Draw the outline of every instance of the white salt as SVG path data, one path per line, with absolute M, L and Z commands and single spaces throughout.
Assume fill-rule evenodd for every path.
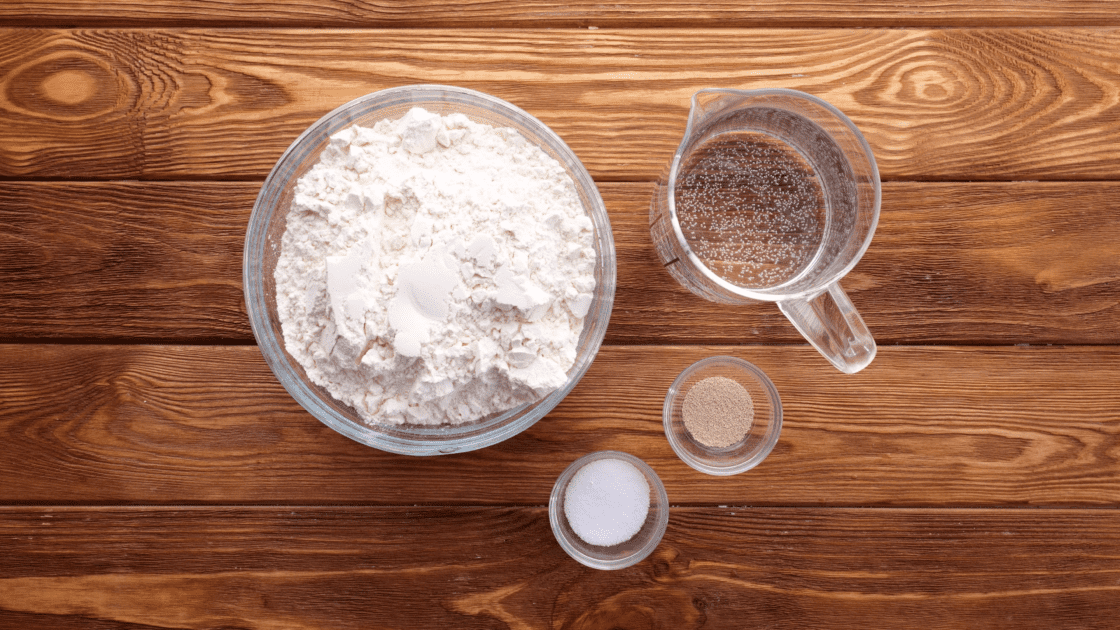
M 632 463 L 617 459 L 600 459 L 585 465 L 573 477 L 566 488 L 564 509 L 568 522 L 576 534 L 585 542 L 592 545 L 607 546 L 617 545 L 630 539 L 642 528 L 650 508 L 650 487 L 644 475 Z

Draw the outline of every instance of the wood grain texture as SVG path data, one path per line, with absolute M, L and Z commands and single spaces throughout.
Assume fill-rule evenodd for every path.
M 1115 178 L 1120 149 L 1120 32 L 1114 29 L 1053 29 L 611 30 L 194 30 L 190 29 L 74 30 L 11 29 L 0 32 L 0 177 L 109 179 L 262 178 L 291 141 L 323 114 L 355 97 L 387 87 L 416 83 L 450 83 L 491 93 L 531 112 L 563 137 L 598 180 L 653 180 L 665 166 L 683 135 L 690 96 L 702 87 L 791 87 L 819 95 L 846 112 L 867 136 L 886 180 L 1075 180 Z
M 883 211 L 872 247 L 843 283 L 880 343 L 1034 343 L 1099 344 L 1120 342 L 1120 207 L 1120 183 L 1086 182 L 979 184 L 888 183 L 884 188 Z M 253 343 L 241 290 L 241 254 L 246 225 L 259 185 L 254 183 L 198 182 L 168 183 L 37 183 L 0 183 L 0 300 L 0 339 L 83 340 L 150 340 Z M 599 186 L 611 217 L 618 260 L 618 286 L 607 344 L 800 343 L 801 338 L 772 303 L 733 307 L 708 302 L 682 289 L 660 266 L 649 239 L 647 214 L 652 184 L 606 183 Z
M 303 411 L 275 380 L 255 347 L 0 345 L 0 442 L 0 503 L 544 505 L 556 477 L 576 457 L 602 449 L 624 450 L 645 459 L 663 479 L 673 505 L 914 506 L 1120 506 L 1120 350 L 1114 347 L 1064 348 L 954 348 L 882 347 L 872 365 L 854 377 L 840 374 L 808 347 L 604 347 L 580 385 L 550 414 L 521 435 L 480 451 L 433 458 L 413 458 L 383 453 L 337 435 Z M 781 439 L 765 463 L 745 474 L 719 480 L 696 472 L 677 459 L 663 436 L 661 410 L 665 393 L 678 372 L 696 360 L 716 354 L 733 354 L 759 365 L 775 382 L 785 410 Z
M 171 25 L 283 27 L 490 27 L 515 26 L 564 27 L 582 26 L 667 27 L 821 26 L 826 27 L 897 26 L 1103 26 L 1120 24 L 1120 15 L 1110 3 L 1091 0 L 1018 0 L 996 3 L 935 0 L 911 0 L 905 3 L 869 2 L 852 0 L 740 2 L 654 2 L 635 0 L 607 4 L 585 0 L 560 4 L 529 0 L 435 2 L 431 1 L 303 0 L 279 0 L 263 5 L 249 5 L 233 0 L 213 0 L 199 6 L 170 1 L 105 0 L 95 3 L 56 0 L 7 2 L 0 6 L 0 25 L 43 26 L 166 26 Z
M 0 183 L 0 273 L 0 295 L 5 305 L 0 312 L 0 337 L 105 338 L 252 339 L 242 293 L 241 260 L 248 219 L 259 185 L 209 183 L 205 185 L 164 183 L 141 184 L 20 184 Z
M 0 625 L 7 627 L 96 628 L 265 629 L 371 628 L 666 629 L 769 627 L 800 629 L 908 628 L 918 618 L 922 628 L 1114 628 L 1115 603 L 1120 596 L 1120 523 L 1112 510 L 1043 510 L 1024 518 L 1021 510 L 965 510 L 673 509 L 665 537 L 651 558 L 621 571 L 594 571 L 570 559 L 553 540 L 545 508 L 299 508 L 287 509 L 0 509 Z

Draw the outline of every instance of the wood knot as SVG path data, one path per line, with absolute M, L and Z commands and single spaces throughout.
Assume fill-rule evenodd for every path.
M 131 98 L 131 85 L 109 70 L 109 61 L 94 56 L 67 51 L 45 54 L 0 80 L 0 89 L 12 114 L 35 119 L 88 123 L 91 119 L 110 113 L 122 97 Z
M 52 74 L 43 79 L 40 85 L 42 93 L 48 99 L 70 106 L 77 105 L 91 99 L 96 93 L 96 80 L 87 72 L 80 70 L 63 70 L 63 71 Z
M 922 63 L 903 69 L 899 75 L 900 91 L 899 98 L 907 103 L 930 106 L 939 106 L 946 105 L 959 101 L 969 91 L 966 85 L 947 67 L 931 65 Z

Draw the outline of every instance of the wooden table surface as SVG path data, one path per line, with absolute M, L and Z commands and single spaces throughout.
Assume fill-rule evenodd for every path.
M 364 1 L 186 2 L 178 0 L 32 0 L 0 3 L 0 627 L 70 629 L 665 628 L 1120 628 L 1120 6 L 1112 0 L 981 0 L 688 2 Z M 275 160 L 305 127 L 341 103 L 376 90 L 411 83 L 446 83 L 482 90 L 520 106 L 556 130 L 594 175 L 609 210 L 618 253 L 618 291 L 605 345 L 585 378 L 560 406 L 528 431 L 482 452 L 413 459 L 374 450 L 337 435 L 301 409 L 272 376 L 255 345 L 241 293 L 242 246 L 254 197 Z M 660 268 L 649 239 L 646 214 L 654 183 L 682 136 L 691 94 L 704 87 L 800 89 L 835 103 L 864 130 L 884 179 L 882 216 L 870 250 L 843 283 L 881 346 L 875 362 L 857 376 L 842 375 L 809 348 L 773 305 L 722 307 L 686 293 Z M 739 355 L 766 370 L 782 395 L 786 419 L 778 446 L 760 467 L 731 479 L 703 476 L 676 459 L 661 431 L 661 403 L 669 383 L 687 364 L 713 354 Z M 668 532 L 652 557 L 621 572 L 591 571 L 568 557 L 553 539 L 545 507 L 555 477 L 576 457 L 600 449 L 622 449 L 646 460 L 664 480 L 672 505 Z

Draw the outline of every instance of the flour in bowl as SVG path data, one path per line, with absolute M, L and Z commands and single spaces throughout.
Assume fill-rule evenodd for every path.
M 557 161 L 512 129 L 476 123 L 461 114 L 442 116 L 415 107 L 398 121 L 382 120 L 371 128 L 352 126 L 333 135 L 319 162 L 297 181 L 275 274 L 277 305 L 287 351 L 302 365 L 311 380 L 354 409 L 367 423 L 461 424 L 537 400 L 565 384 L 594 292 L 596 255 L 592 222 L 583 208 L 571 178 Z

